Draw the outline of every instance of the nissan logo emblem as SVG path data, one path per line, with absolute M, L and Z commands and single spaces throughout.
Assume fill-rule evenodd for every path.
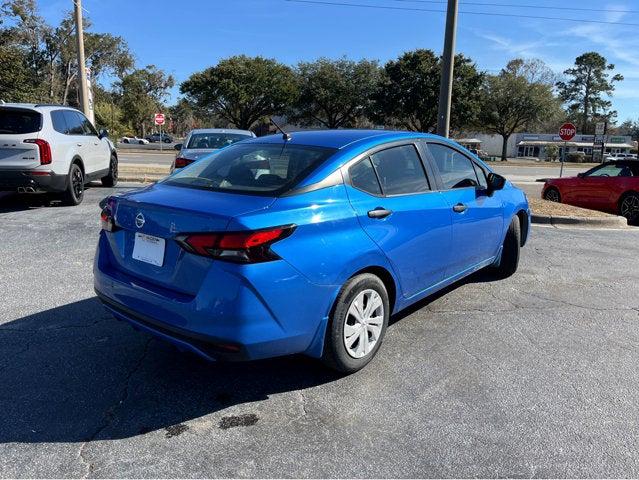
M 138 213 L 135 218 L 135 223 L 137 227 L 137 228 L 141 228 L 144 226 L 145 222 L 145 218 L 143 214 L 142 213 Z

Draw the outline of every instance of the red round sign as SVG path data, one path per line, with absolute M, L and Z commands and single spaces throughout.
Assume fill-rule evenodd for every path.
M 562 140 L 565 141 L 569 141 L 573 139 L 576 134 L 576 128 L 574 124 L 570 123 L 564 123 L 559 130 L 559 134 Z
M 164 125 L 165 121 L 165 117 L 164 114 L 160 113 L 156 113 L 154 117 L 155 124 L 158 125 Z

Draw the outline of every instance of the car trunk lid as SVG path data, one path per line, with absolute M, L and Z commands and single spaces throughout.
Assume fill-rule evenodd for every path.
M 116 224 L 120 227 L 110 238 L 116 268 L 125 273 L 142 279 L 150 283 L 191 295 L 196 294 L 213 260 L 186 253 L 175 240 L 176 236 L 184 233 L 225 231 L 232 217 L 267 208 L 276 200 L 270 197 L 243 195 L 171 186 L 160 184 L 118 197 L 115 215 Z M 140 259 L 140 245 L 148 240 L 145 235 L 160 239 L 158 249 L 163 252 L 153 257 L 160 260 L 162 264 L 155 264 Z

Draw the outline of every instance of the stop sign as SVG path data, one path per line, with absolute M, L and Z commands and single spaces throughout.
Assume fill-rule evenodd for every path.
M 164 114 L 160 113 L 156 113 L 154 117 L 155 124 L 158 125 L 164 125 L 165 123 L 165 118 Z
M 570 123 L 566 123 L 561 126 L 559 130 L 559 134 L 560 136 L 563 141 L 569 141 L 573 139 L 576 134 L 576 128 L 574 124 Z

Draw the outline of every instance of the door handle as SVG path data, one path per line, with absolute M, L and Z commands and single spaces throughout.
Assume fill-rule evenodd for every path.
M 462 213 L 467 210 L 468 207 L 464 204 L 463 203 L 459 203 L 453 206 L 453 211 L 457 213 Z
M 390 210 L 385 209 L 381 207 L 378 207 L 373 210 L 369 211 L 368 212 L 368 217 L 371 218 L 378 219 L 382 219 L 387 217 L 394 213 Z
M 77 143 L 78 148 L 79 147 L 82 147 L 84 145 L 81 143 Z

